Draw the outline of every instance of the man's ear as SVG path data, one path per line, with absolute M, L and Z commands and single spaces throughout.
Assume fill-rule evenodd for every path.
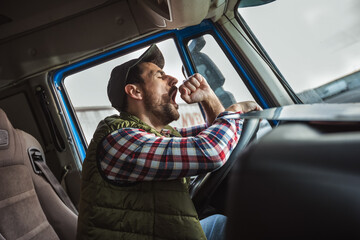
M 134 98 L 132 99 L 142 100 L 143 96 L 143 94 L 142 90 L 138 85 L 134 84 L 127 84 L 125 87 L 125 92 L 129 97 Z

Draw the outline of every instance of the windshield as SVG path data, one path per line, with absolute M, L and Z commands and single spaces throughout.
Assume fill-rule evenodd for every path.
M 294 91 L 304 103 L 327 102 L 335 103 L 354 102 L 360 102 L 360 0 L 316 0 L 280 0 L 254 1 L 242 0 L 238 7 L 239 19 L 243 20 Z

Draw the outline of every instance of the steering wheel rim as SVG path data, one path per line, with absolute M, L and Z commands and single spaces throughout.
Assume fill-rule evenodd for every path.
M 215 191 L 220 184 L 225 178 L 238 158 L 238 157 L 244 149 L 256 136 L 257 131 L 260 123 L 260 119 L 244 119 L 241 136 L 237 144 L 226 163 L 219 169 L 213 172 L 208 173 L 197 176 L 191 183 L 189 189 L 189 193 L 196 207 L 207 204 L 204 204 Z

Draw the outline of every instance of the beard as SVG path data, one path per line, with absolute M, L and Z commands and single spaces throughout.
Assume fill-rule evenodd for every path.
M 171 99 L 169 95 L 165 94 L 159 99 L 155 99 L 157 98 L 151 93 L 147 91 L 144 96 L 144 103 L 146 108 L 149 113 L 156 117 L 158 122 L 160 122 L 164 125 L 167 125 L 173 121 L 178 120 L 180 116 L 179 112 L 178 111 L 175 106 L 171 103 Z

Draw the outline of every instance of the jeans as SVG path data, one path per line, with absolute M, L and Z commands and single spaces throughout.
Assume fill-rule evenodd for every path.
M 206 236 L 208 240 L 221 240 L 225 239 L 225 234 L 226 222 L 227 218 L 225 216 L 218 214 L 216 214 L 201 220 L 200 223 Z

